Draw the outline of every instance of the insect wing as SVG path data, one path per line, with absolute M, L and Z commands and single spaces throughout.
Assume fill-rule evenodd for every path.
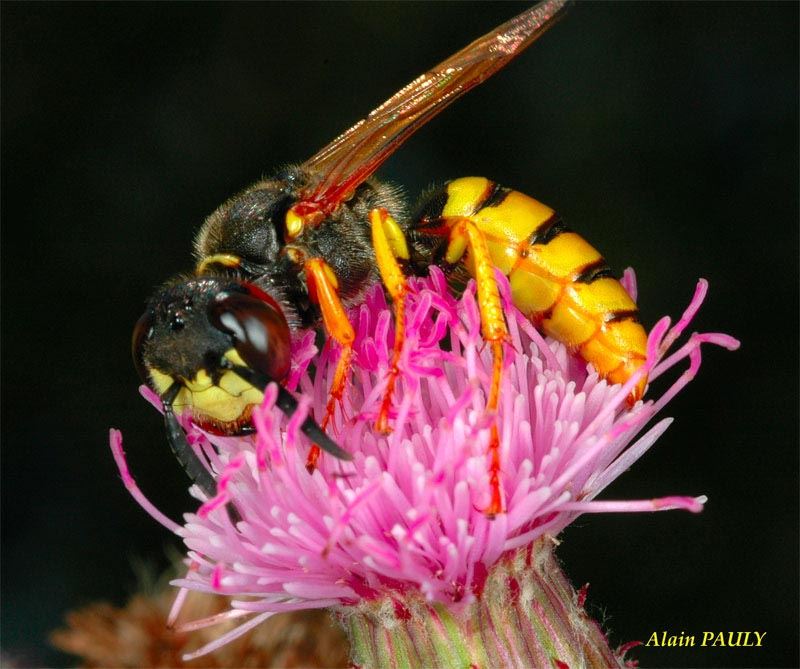
M 303 201 L 316 204 L 324 210 L 331 210 L 365 180 L 412 134 L 459 97 L 485 80 L 508 63 L 555 23 L 563 13 L 568 0 L 544 0 L 480 38 L 413 81 L 307 161 L 303 166 L 318 178 L 303 195 Z

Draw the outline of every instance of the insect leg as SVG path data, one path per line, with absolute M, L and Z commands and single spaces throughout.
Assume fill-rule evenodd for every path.
M 385 209 L 373 209 L 370 214 L 373 247 L 383 282 L 393 301 L 395 321 L 395 336 L 386 389 L 376 423 L 376 430 L 386 433 L 391 432 L 388 422 L 396 380 L 399 373 L 398 364 L 405 337 L 405 301 L 407 290 L 406 277 L 398 259 L 407 262 L 410 256 L 404 234 L 399 225 Z
M 350 372 L 352 353 L 352 347 L 355 337 L 355 333 L 338 294 L 338 282 L 332 269 L 322 258 L 311 258 L 305 262 L 304 266 L 310 299 L 320 305 L 325 331 L 341 345 L 341 352 L 334 375 L 325 415 L 320 425 L 324 431 L 332 417 L 337 403 L 341 403 L 342 398 Z M 306 466 L 309 471 L 314 471 L 321 449 L 315 444 L 309 452 Z
M 487 411 L 493 414 L 497 412 L 502 377 L 504 354 L 504 344 L 508 339 L 508 332 L 495 274 L 495 268 L 484 236 L 474 223 L 468 218 L 458 218 L 453 221 L 444 220 L 452 225 L 449 242 L 445 254 L 445 261 L 449 264 L 456 264 L 469 249 L 473 266 L 472 273 L 477 283 L 477 296 L 481 319 L 481 327 L 484 340 L 490 345 L 493 358 L 492 378 L 487 403 Z M 491 518 L 504 511 L 500 478 L 501 469 L 499 436 L 496 420 L 492 420 L 489 443 L 490 466 L 489 470 L 491 494 L 489 506 L 485 510 L 486 515 Z

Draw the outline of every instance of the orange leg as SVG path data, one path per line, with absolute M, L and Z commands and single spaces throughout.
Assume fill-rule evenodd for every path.
M 375 209 L 370 212 L 370 218 L 373 246 L 383 282 L 393 301 L 395 321 L 395 336 L 387 383 L 375 427 L 378 432 L 390 433 L 389 416 L 397 377 L 399 373 L 399 361 L 405 337 L 405 302 L 407 291 L 407 283 L 405 275 L 397 259 L 408 260 L 409 256 L 407 245 L 401 228 L 385 209 Z
M 326 429 L 335 411 L 336 405 L 341 404 L 343 395 L 350 373 L 352 354 L 352 345 L 342 345 L 341 353 L 336 367 L 324 418 L 320 424 L 322 431 Z M 312 474 L 316 467 L 318 459 L 321 454 L 321 448 L 314 443 L 308 454 L 306 466 L 307 470 Z
M 324 327 L 328 334 L 341 345 L 341 353 L 336 368 L 325 415 L 320 425 L 324 431 L 334 414 L 337 403 L 341 403 L 345 388 L 350 375 L 353 342 L 356 336 L 338 294 L 338 282 L 332 268 L 322 258 L 310 258 L 304 266 L 310 299 L 320 305 Z M 320 453 L 320 449 L 315 443 L 309 452 L 306 467 L 311 473 L 315 470 Z
M 475 224 L 467 218 L 457 219 L 451 229 L 450 240 L 445 258 L 449 263 L 456 263 L 468 248 L 473 266 L 472 273 L 476 280 L 478 301 L 481 318 L 482 337 L 491 347 L 493 363 L 491 384 L 487 401 L 487 411 L 495 415 L 499 404 L 500 386 L 502 378 L 504 355 L 504 344 L 509 337 L 498 286 L 495 277 L 495 270 L 485 238 Z M 490 519 L 505 511 L 500 480 L 501 465 L 499 435 L 495 418 L 492 424 L 490 433 L 489 456 L 490 502 L 484 512 Z

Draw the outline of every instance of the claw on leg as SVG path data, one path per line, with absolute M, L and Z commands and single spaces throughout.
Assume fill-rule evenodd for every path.
M 309 474 L 313 474 L 317 467 L 317 463 L 322 450 L 320 448 L 317 444 L 312 444 L 307 457 L 306 468 Z M 324 430 L 324 425 L 322 425 L 322 426 Z

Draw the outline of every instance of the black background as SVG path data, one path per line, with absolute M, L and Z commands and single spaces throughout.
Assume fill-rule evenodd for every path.
M 133 471 L 146 493 L 174 519 L 191 506 L 182 472 L 169 455 L 156 413 L 138 397 L 128 350 L 130 330 L 153 286 L 188 267 L 193 231 L 222 200 L 276 166 L 304 159 L 416 75 L 525 7 L 506 4 L 4 4 L 2 8 L 2 261 L 3 334 L 2 637 L 5 655 L 28 665 L 64 665 L 71 660 L 46 647 L 46 632 L 59 625 L 64 611 L 103 597 L 120 604 L 136 583 L 132 563 L 143 558 L 163 566 L 170 537 L 131 500 L 118 477 L 106 443 L 108 426 L 122 428 Z M 630 263 L 637 269 L 644 322 L 682 312 L 700 275 L 710 280 L 710 295 L 693 327 L 734 333 L 744 344 L 736 354 L 706 348 L 702 373 L 666 411 L 678 420 L 651 452 L 603 496 L 608 499 L 707 493 L 706 512 L 583 517 L 564 534 L 560 556 L 575 583 L 591 582 L 589 604 L 610 630 L 613 643 L 646 638 L 653 632 L 766 631 L 763 649 L 640 649 L 642 666 L 798 666 L 797 312 L 798 204 L 798 4 L 580 4 L 529 52 L 423 129 L 380 172 L 415 193 L 431 183 L 469 174 L 483 174 L 548 202 L 599 247 L 619 271 Z

